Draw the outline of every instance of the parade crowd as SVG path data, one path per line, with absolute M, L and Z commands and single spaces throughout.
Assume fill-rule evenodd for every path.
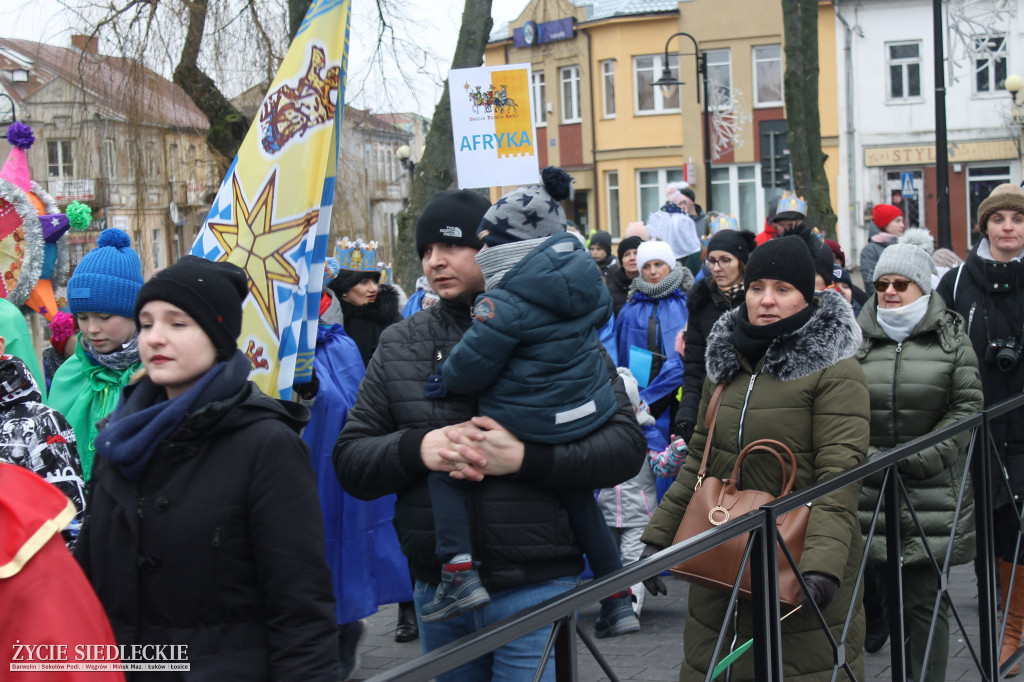
M 665 203 L 645 221 L 627 225 L 617 243 L 603 230 L 584 237 L 561 208 L 573 179 L 560 168 L 545 168 L 541 183 L 517 188 L 494 203 L 468 189 L 438 192 L 419 217 L 414 238 L 423 273 L 410 297 L 371 267 L 327 258 L 312 379 L 296 385 L 289 401 L 266 396 L 249 378 L 252 362 L 238 347 L 248 277 L 238 266 L 187 256 L 144 281 L 140 261 L 124 231 L 105 229 L 68 282 L 68 307 L 79 333 L 49 350 L 42 372 L 20 311 L 0 299 L 0 610 L 20 616 L 0 621 L 0 678 L 31 679 L 32 673 L 7 673 L 14 643 L 180 647 L 190 671 L 149 673 L 168 680 L 349 680 L 356 674 L 365 619 L 386 603 L 400 605 L 396 641 L 417 640 L 429 652 L 576 587 L 584 576 L 601 577 L 670 546 L 704 476 L 728 479 L 744 446 L 764 438 L 780 442 L 795 455 L 794 490 L 807 488 L 1024 390 L 1024 189 L 1001 184 L 979 205 L 976 243 L 963 261 L 891 205 L 875 205 L 858 265 L 865 289 L 855 286 L 843 249 L 808 222 L 806 203 L 787 192 L 759 231 L 723 213 L 704 214 L 685 182 L 669 185 Z M 926 447 L 898 466 L 904 489 L 902 571 L 908 668 L 913 679 L 945 680 L 950 617 L 930 556 L 961 564 L 975 560 L 975 517 L 989 513 L 994 520 L 1004 626 L 1000 662 L 1014 654 L 1024 636 L 1024 554 L 1018 544 L 1024 488 L 1024 415 L 1013 412 L 993 421 L 995 452 L 1010 484 L 994 485 L 993 509 L 975 509 L 970 493 L 956 516 L 970 433 Z M 805 582 L 798 616 L 781 622 L 783 674 L 787 680 L 831 680 L 834 659 L 821 625 L 826 623 L 857 679 L 864 679 L 863 651 L 879 651 L 889 636 L 884 522 L 867 543 L 885 472 L 814 501 L 798 566 Z M 723 626 L 741 643 L 753 636 L 751 604 L 695 583 L 689 589 L 680 680 L 704 680 Z M 438 678 L 447 681 L 533 679 L 549 635 L 545 627 Z M 645 601 L 668 590 L 662 577 L 654 576 L 602 600 L 593 631 L 599 639 L 640 631 Z M 773 457 L 751 457 L 742 463 L 742 487 L 778 494 L 785 477 Z M 147 672 L 54 673 L 49 679 L 146 679 Z M 752 655 L 731 665 L 731 680 L 756 680 Z M 855 589 L 866 551 L 863 590 Z

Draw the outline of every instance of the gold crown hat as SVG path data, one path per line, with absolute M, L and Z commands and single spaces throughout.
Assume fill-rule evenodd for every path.
M 376 269 L 380 272 L 381 277 L 379 283 L 382 284 L 391 284 L 392 280 L 392 264 L 383 262 L 382 261 L 377 263 Z
M 802 220 L 806 219 L 807 211 L 807 203 L 804 199 L 789 191 L 785 191 L 779 199 L 777 206 L 776 213 L 772 218 L 770 222 L 775 222 L 779 220 Z
M 701 239 L 703 247 L 706 247 L 714 235 L 723 230 L 739 230 L 738 219 L 730 214 L 715 212 L 711 212 L 705 222 L 705 229 L 706 233 Z
M 336 252 L 335 256 L 338 260 L 340 270 L 373 272 L 378 270 L 378 245 L 376 241 L 365 242 L 358 240 L 353 241 L 346 237 L 336 241 Z

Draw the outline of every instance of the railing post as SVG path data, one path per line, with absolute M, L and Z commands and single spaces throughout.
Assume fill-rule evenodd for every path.
M 999 667 L 998 654 L 999 648 L 995 600 L 995 554 L 993 521 L 991 500 L 993 480 L 991 457 L 992 457 L 989 414 L 985 411 L 982 424 L 976 432 L 974 440 L 975 448 L 972 461 L 971 473 L 975 496 L 976 542 L 977 559 L 976 563 L 978 584 L 981 672 L 985 680 L 997 680 Z
M 754 538 L 751 559 L 751 586 L 752 592 L 754 668 L 758 673 L 758 680 L 769 682 L 782 682 L 781 635 L 778 583 L 778 550 L 776 528 L 777 517 L 772 509 L 762 507 L 763 525 Z
M 577 624 L 577 618 L 575 613 L 557 622 L 553 626 L 560 628 L 556 634 L 554 647 L 555 667 L 556 682 L 576 682 L 578 678 L 578 663 L 576 653 L 576 641 L 575 636 Z
M 883 494 L 885 499 L 887 559 L 886 573 L 888 580 L 888 608 L 891 654 L 891 676 L 893 680 L 907 680 L 906 651 L 904 625 L 902 578 L 903 551 L 901 502 L 900 497 L 898 464 L 893 464 L 888 468 Z

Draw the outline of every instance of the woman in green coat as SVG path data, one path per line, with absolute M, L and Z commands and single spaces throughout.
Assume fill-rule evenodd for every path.
M 858 319 L 865 336 L 857 355 L 867 379 L 871 406 L 871 421 L 869 458 L 976 413 L 984 406 L 977 359 L 965 331 L 963 317 L 946 307 L 942 297 L 932 296 L 933 242 L 929 231 L 913 227 L 882 253 L 875 268 L 877 295 L 868 300 Z M 973 494 L 968 486 L 961 515 L 954 528 L 957 498 L 966 467 L 966 451 L 971 432 L 967 431 L 925 449 L 900 463 L 899 470 L 933 556 L 942 565 L 952 540 L 951 565 L 964 564 L 975 557 Z M 915 680 L 920 679 L 940 581 L 906 505 L 902 514 L 903 605 L 908 638 L 910 669 Z M 947 602 L 941 600 L 925 680 L 945 680 L 949 641 Z M 887 596 L 885 581 L 886 542 L 883 512 L 869 548 L 869 561 L 880 568 L 875 571 L 883 599 Z M 861 494 L 860 513 L 862 531 L 867 535 L 879 497 L 883 473 L 866 480 Z
M 704 420 L 715 385 L 727 382 L 708 461 L 708 476 L 729 478 L 741 447 L 764 437 L 779 440 L 791 448 L 798 462 L 794 491 L 812 486 L 863 462 L 868 445 L 868 396 L 863 372 L 853 356 L 862 338 L 849 304 L 835 291 L 813 292 L 815 269 L 809 245 L 800 237 L 788 236 L 769 241 L 753 250 L 744 273 L 746 303 L 719 318 L 707 339 L 707 373 L 697 423 L 686 463 L 654 514 L 642 537 L 650 552 L 670 545 L 694 490 L 707 435 Z M 844 643 L 843 626 L 851 605 L 864 542 L 856 517 L 860 486 L 855 483 L 820 499 L 812 505 L 800 568 L 809 587 L 801 615 L 812 610 L 812 600 L 821 610 L 856 679 L 863 679 L 863 608 L 857 598 L 852 624 Z M 691 584 L 680 680 L 703 680 L 709 667 L 718 632 L 725 626 L 740 644 L 753 636 L 750 603 L 740 601 L 736 620 L 727 611 L 728 595 Z M 830 680 L 834 654 L 817 619 L 792 617 L 781 624 L 783 675 L 787 681 Z M 778 494 L 782 486 L 781 470 L 775 458 L 753 456 L 743 464 L 743 487 Z M 752 655 L 743 655 L 732 667 L 732 682 L 756 679 Z
M 120 397 L 121 389 L 129 383 L 134 373 L 141 367 L 134 316 L 135 299 L 143 283 L 141 264 L 127 233 L 111 227 L 100 234 L 96 247 L 81 259 L 67 285 L 69 311 L 75 316 L 80 330 L 75 355 L 64 362 L 55 374 L 49 392 L 47 404 L 65 416 L 75 432 L 85 480 L 90 477 L 95 450 L 96 424 L 114 410 Z

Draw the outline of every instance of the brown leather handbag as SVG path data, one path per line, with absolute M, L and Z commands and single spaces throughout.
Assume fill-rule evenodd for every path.
M 737 457 L 731 477 L 725 480 L 705 476 L 718 412 L 727 384 L 720 384 L 713 395 L 705 418 L 708 434 L 695 489 L 672 543 L 677 544 L 776 500 L 777 496 L 761 491 L 736 489 L 742 464 L 748 455 L 759 453 L 774 456 L 782 469 L 784 485 L 778 498 L 789 494 L 795 481 L 797 462 L 794 453 L 780 441 L 761 439 L 748 444 Z M 747 537 L 741 536 L 671 568 L 671 573 L 685 580 L 719 592 L 731 593 L 747 541 Z M 778 518 L 779 534 L 796 562 L 801 559 L 810 511 L 810 506 L 802 506 Z M 791 566 L 780 547 L 778 554 L 779 592 L 781 604 L 794 608 L 801 604 L 803 592 Z M 740 597 L 749 600 L 751 596 L 751 572 L 749 561 L 740 581 Z

